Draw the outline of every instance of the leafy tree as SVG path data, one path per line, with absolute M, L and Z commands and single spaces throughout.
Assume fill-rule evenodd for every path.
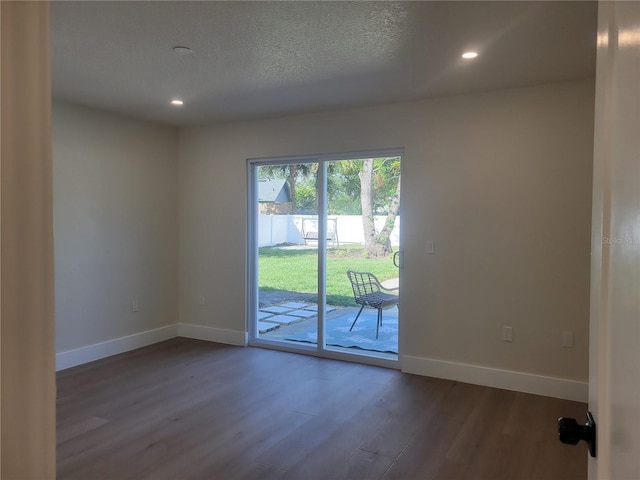
M 359 173 L 362 168 L 362 160 L 343 160 L 330 163 L 331 171 L 327 179 L 327 189 L 328 199 L 327 210 L 329 214 L 338 215 L 338 214 L 349 215 L 361 215 L 360 192 L 360 186 Z
M 371 258 L 379 258 L 388 256 L 392 251 L 390 238 L 399 209 L 400 202 L 401 182 L 400 175 L 398 170 L 396 181 L 390 180 L 387 175 L 376 175 L 375 159 L 365 159 L 359 176 L 361 185 L 360 195 L 365 243 L 365 249 Z M 387 215 L 384 225 L 380 232 L 376 232 L 374 221 L 374 184 L 381 190 L 384 185 L 387 189 L 395 184 L 393 195 L 386 196 L 385 200 L 389 201 Z M 379 174 L 384 163 L 378 169 Z
M 362 215 L 361 197 L 362 182 L 360 175 L 363 171 L 365 160 L 343 160 L 329 163 L 329 166 L 333 168 L 328 177 L 328 214 L 343 214 Z M 397 184 L 400 174 L 400 160 L 397 156 L 389 158 L 379 158 L 373 159 L 373 169 L 371 173 L 372 188 L 371 193 L 371 208 L 374 215 L 386 215 L 396 193 Z
M 400 194 L 400 157 L 387 157 L 373 159 L 336 161 L 329 164 L 333 169 L 328 178 L 328 214 L 345 214 L 362 215 L 366 251 L 370 257 L 375 258 L 385 257 L 392 252 L 390 237 L 399 208 Z M 374 215 L 386 215 L 386 221 L 380 232 L 376 231 L 374 221 Z
M 365 243 L 365 249 L 370 257 L 375 258 L 385 257 L 392 252 L 390 238 L 399 210 L 401 185 L 400 178 L 400 157 L 385 157 L 360 160 L 345 160 L 328 162 L 327 167 L 327 210 L 329 214 L 341 214 L 362 215 Z M 266 166 L 260 167 L 260 178 L 288 178 L 293 203 L 293 214 L 300 210 L 317 212 L 317 187 L 318 163 Z M 378 233 L 375 228 L 374 215 L 386 215 L 386 219 L 383 227 Z
M 273 165 L 261 166 L 259 170 L 259 178 L 264 179 L 287 178 L 289 186 L 292 202 L 292 214 L 296 213 L 298 209 L 297 192 L 297 183 L 299 178 L 302 178 L 307 176 L 311 170 L 311 164 L 284 164 L 282 165 Z
M 309 185 L 306 183 L 300 182 L 296 189 L 296 205 L 297 211 L 304 213 L 317 212 L 317 200 L 316 189 L 315 185 Z

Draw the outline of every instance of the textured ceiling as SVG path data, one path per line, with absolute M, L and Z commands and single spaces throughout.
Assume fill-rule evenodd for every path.
M 524 86 L 590 77 L 595 74 L 596 2 L 477 2 L 324 2 L 232 2 L 149 1 L 143 2 L 55 1 L 51 3 L 52 90 L 53 97 L 169 124 L 186 125 L 298 113 Z M 460 59 L 462 51 L 476 49 L 481 56 L 471 62 Z M 194 55 L 177 55 L 171 48 L 180 44 L 193 48 Z M 186 105 L 176 108 L 168 103 L 173 98 L 183 99 Z

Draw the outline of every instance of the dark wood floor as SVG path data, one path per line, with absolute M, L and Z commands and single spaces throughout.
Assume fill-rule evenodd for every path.
M 560 415 L 584 418 L 585 404 L 405 374 L 398 371 L 255 348 L 241 348 L 179 338 L 68 370 L 58 374 L 58 479 L 323 479 L 455 479 L 562 480 L 586 478 L 586 448 L 561 445 L 556 436 L 556 420 Z

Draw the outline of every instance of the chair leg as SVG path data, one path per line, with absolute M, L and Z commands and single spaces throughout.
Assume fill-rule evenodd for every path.
M 362 305 L 352 324 L 349 330 L 350 331 L 351 331 L 355 324 L 361 313 L 364 308 L 364 305 Z
M 376 330 L 376 339 L 378 339 L 379 326 L 382 324 L 382 310 L 380 307 L 378 310 L 378 316 Z

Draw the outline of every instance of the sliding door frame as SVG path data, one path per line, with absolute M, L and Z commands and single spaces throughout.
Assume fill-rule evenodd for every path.
M 399 309 L 398 324 L 398 354 L 396 360 L 381 358 L 366 352 L 350 353 L 326 349 L 324 335 L 326 308 L 326 294 L 327 200 L 327 163 L 333 161 L 388 157 L 401 157 L 401 176 L 402 174 L 404 161 L 404 148 L 398 148 L 345 152 L 317 155 L 253 158 L 247 159 L 247 226 L 246 319 L 245 329 L 249 336 L 249 345 L 334 359 L 399 369 L 404 347 L 403 334 L 404 330 L 400 312 L 404 309 Z M 259 298 L 258 271 L 258 230 L 259 226 L 258 191 L 258 168 L 264 166 L 313 163 L 318 163 L 318 182 L 320 186 L 318 193 L 318 289 L 317 345 L 294 345 L 259 337 L 257 329 L 257 317 Z M 401 258 L 399 271 L 400 293 L 402 290 L 403 252 Z M 400 252 L 403 246 L 403 221 L 400 225 Z M 402 194 L 400 200 L 401 206 L 403 201 Z

